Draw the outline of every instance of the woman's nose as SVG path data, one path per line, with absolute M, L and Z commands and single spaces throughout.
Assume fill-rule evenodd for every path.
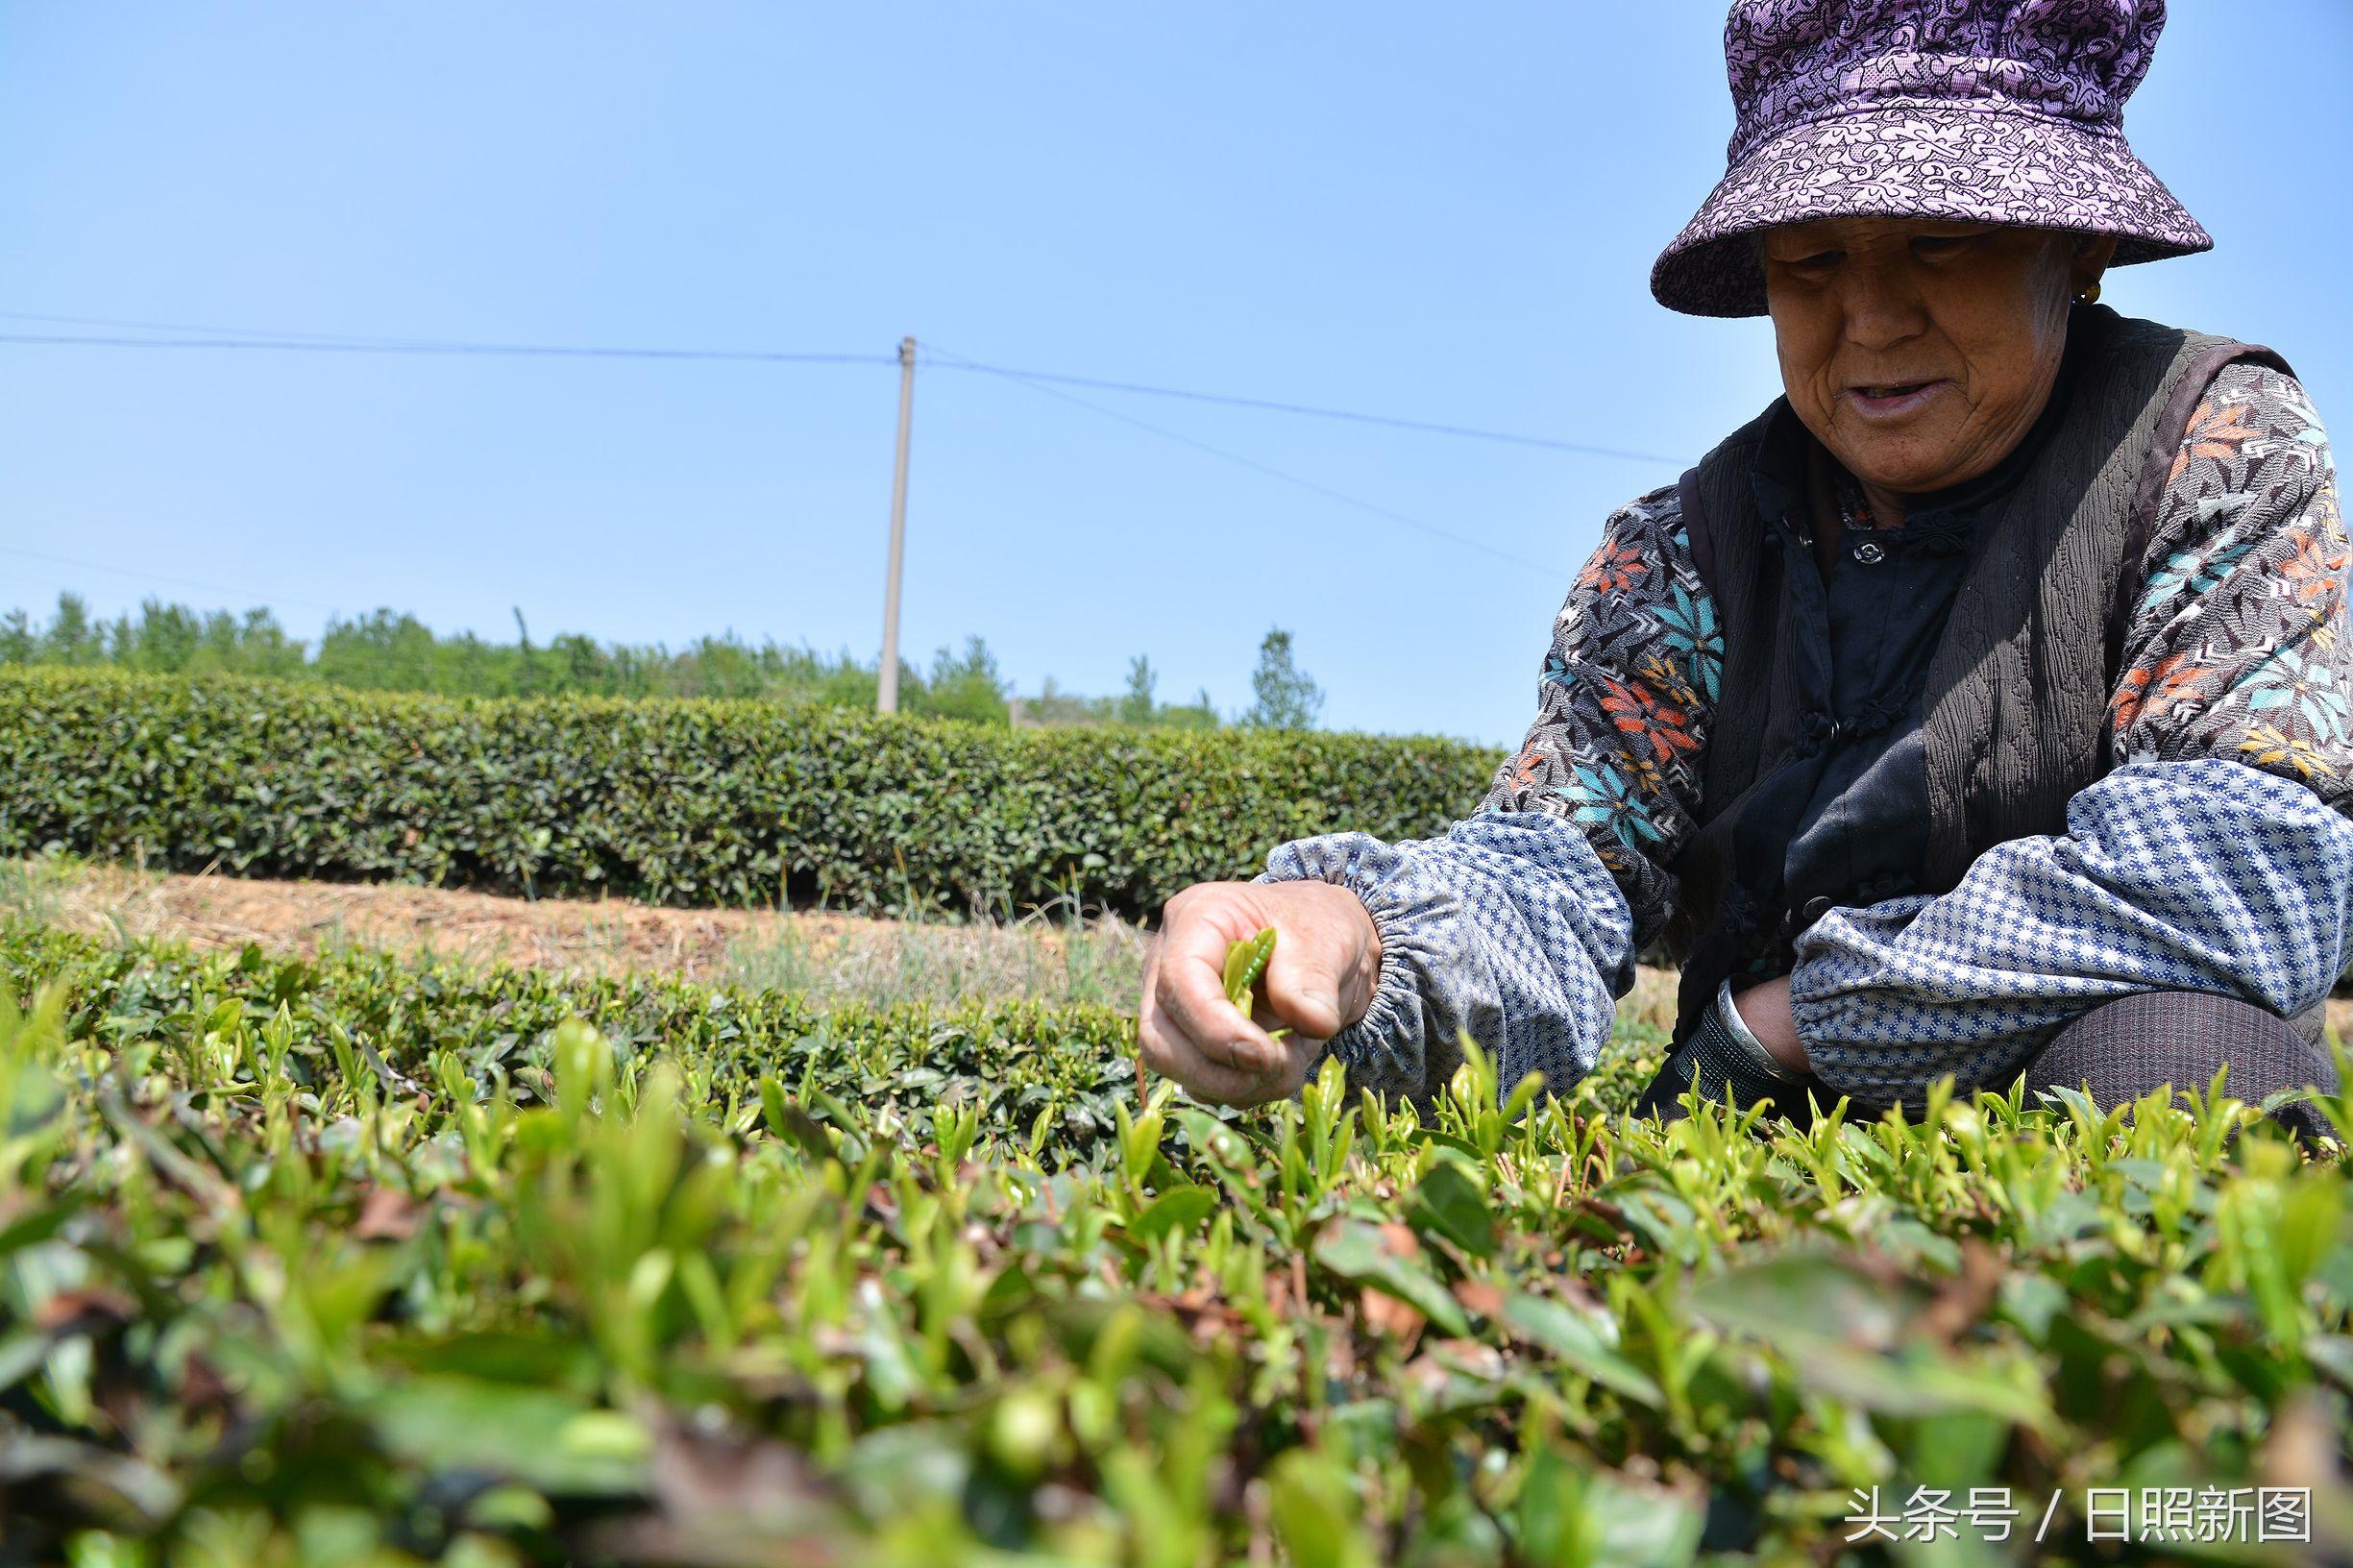
M 1850 266 L 1842 280 L 1845 336 L 1857 348 L 1875 352 L 1893 347 L 1920 334 L 1926 327 L 1926 317 L 1920 292 L 1900 268 L 1867 265 Z

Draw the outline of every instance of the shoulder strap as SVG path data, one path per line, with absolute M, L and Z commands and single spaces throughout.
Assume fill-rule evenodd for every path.
M 1679 502 L 1696 570 L 1712 596 L 1716 591 L 1717 571 L 1714 539 L 1701 493 L 1700 468 L 1696 466 L 1683 472 L 1678 483 Z

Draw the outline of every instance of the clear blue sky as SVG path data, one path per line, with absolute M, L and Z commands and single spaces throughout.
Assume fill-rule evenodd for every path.
M 1674 317 L 1648 298 L 1647 266 L 1719 174 L 1729 123 L 1714 0 L 1646 4 L 727 5 L 0 5 L 0 310 L 395 336 L 888 353 L 904 332 L 973 359 L 1308 402 L 1692 456 L 1776 393 L 1767 327 Z M 503 637 L 520 603 L 535 631 L 676 643 L 707 630 L 875 650 L 896 374 L 889 368 L 381 358 L 0 346 L 0 602 L 43 610 L 66 587 L 111 612 L 152 594 L 205 605 L 270 604 L 298 633 L 380 603 Z M 1119 409 L 1542 565 L 1540 571 L 1458 547 L 1012 384 L 944 368 L 919 378 L 904 617 L 911 654 L 982 632 L 1022 689 L 1115 690 L 1137 650 L 1163 669 L 1162 694 L 1241 705 L 1259 637 L 1287 625 L 1337 726 L 1517 739 L 1554 614 L 1609 507 L 1673 476 L 1678 463 L 1596 458 L 1102 395 Z M 2351 7 L 2339 0 L 2186 0 L 2126 120 L 2136 145 L 2220 240 L 2216 256 L 2116 273 L 2107 297 L 2124 309 L 2272 343 L 2297 363 L 2325 415 L 2353 422 Z

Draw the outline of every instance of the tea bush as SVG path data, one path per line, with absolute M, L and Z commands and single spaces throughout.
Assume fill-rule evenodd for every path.
M 1936 1101 L 1924 1119 L 1775 1131 L 1710 1111 L 1665 1128 L 1623 1115 L 1646 1047 L 1560 1098 L 1464 1068 L 1427 1122 L 1317 1080 L 1299 1101 L 1238 1116 L 1134 1095 L 1124 1019 L 1027 1007 L 816 1015 L 798 1001 L 682 986 L 184 952 L 10 928 L 1 944 L 0 1067 L 0 1558 L 84 1564 L 954 1563 L 1022 1558 L 1151 1565 L 1885 1560 L 1886 1538 L 1851 1543 L 1860 1489 L 1892 1518 L 1924 1493 L 2012 1488 L 2011 1546 L 1905 1542 L 1904 1560 L 2087 1559 L 2084 1487 L 2311 1487 L 2311 1546 L 2165 1545 L 2164 1559 L 2341 1561 L 2353 1536 L 2339 1462 L 2353 1367 L 2353 1237 L 2342 1172 L 2235 1105 L 2103 1116 L 2080 1102 Z M 2052 1488 L 2064 1489 L 2047 1546 L 2027 1546 Z
M 976 724 L 747 701 L 440 698 L 306 688 L 257 680 L 173 680 L 101 673 L 0 670 L 0 855 L 59 848 L 170 869 L 467 886 L 550 894 L 611 894 L 688 906 L 822 901 L 847 909 L 1016 914 L 1066 894 L 1136 916 L 1192 881 L 1255 874 L 1275 844 L 1308 834 L 1356 827 L 1388 839 L 1431 835 L 1475 807 L 1501 757 L 1459 742 L 1328 734 L 998 730 Z

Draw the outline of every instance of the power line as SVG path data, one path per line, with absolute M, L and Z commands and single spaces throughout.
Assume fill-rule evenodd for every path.
M 1283 413 L 1627 460 L 1682 465 L 1676 458 L 1653 453 L 1280 401 L 1168 387 L 960 360 L 944 367 L 978 371 L 1034 383 L 1049 383 Z
M 220 349 L 248 348 L 292 351 L 434 355 L 517 355 L 783 362 L 898 363 L 895 354 L 840 355 L 747 351 L 609 348 L 502 343 L 192 325 L 182 323 L 0 311 L 0 320 L 192 334 L 179 339 L 61 334 L 0 334 L 0 343 L 55 346 Z M 934 362 L 944 368 L 984 372 L 1012 380 L 1251 409 L 1621 460 L 1683 466 L 1680 459 L 1652 452 L 1278 400 L 994 364 L 947 355 Z
M 600 358 L 768 363 L 821 363 L 894 364 L 895 356 L 873 354 L 779 352 L 380 340 L 310 340 L 284 338 L 138 338 L 92 335 L 0 333 L 0 343 L 44 346 L 264 351 L 423 355 Z
M 1468 536 L 1459 534 L 1246 456 L 1201 441 L 1001 368 L 967 359 L 930 343 L 926 350 L 950 361 L 958 368 L 997 376 L 1032 391 L 1062 401 L 1352 507 L 1474 551 L 1554 576 L 1565 576 L 1561 567 L 1530 559 Z
M 938 367 L 992 376 L 1424 534 L 1535 571 L 1556 576 L 1561 569 L 1463 535 L 1221 447 L 1217 447 L 1064 390 L 1078 387 L 1302 416 L 1633 461 L 1674 463 L 1662 454 L 1281 401 L 993 364 L 928 345 L 923 358 Z M 895 364 L 897 355 L 537 344 L 367 336 L 1 311 L 0 320 L 112 329 L 109 333 L 0 333 L 0 344 L 194 350 L 227 350 L 424 355 L 511 356 L 764 363 Z M 176 337 L 112 335 L 124 331 L 189 333 Z
M 241 599 L 249 605 L 265 602 L 271 596 L 257 596 L 221 584 L 69 557 L 0 544 L 0 552 L 51 564 L 102 573 L 142 581 L 183 588 L 193 588 Z M 313 601 L 280 597 L 276 602 L 335 613 L 331 608 Z
M 0 320 L 138 331 L 178 332 L 206 336 L 231 336 L 271 338 L 291 338 L 347 342 L 422 342 L 433 340 L 373 334 L 290 330 L 269 330 L 114 318 L 107 318 L 0 310 Z

